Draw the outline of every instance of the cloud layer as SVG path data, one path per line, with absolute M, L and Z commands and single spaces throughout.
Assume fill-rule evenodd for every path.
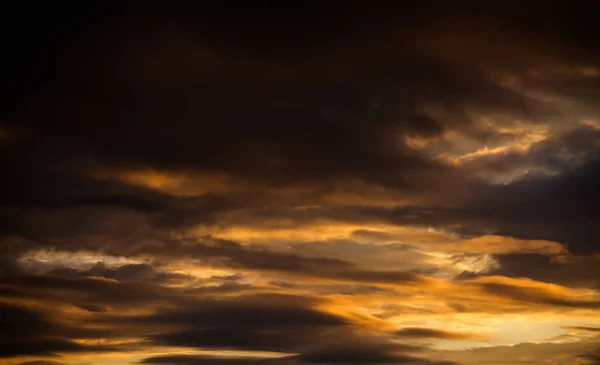
M 552 362 L 596 364 L 600 305 L 600 246 L 598 242 L 600 155 L 600 51 L 596 44 L 594 10 L 577 4 L 443 3 L 401 5 L 352 1 L 312 4 L 176 5 L 150 1 L 142 3 L 73 5 L 68 12 L 54 4 L 16 5 L 7 11 L 7 38 L 3 45 L 7 77 L 0 104 L 0 159 L 4 174 L 0 206 L 0 326 L 0 364 L 23 365 L 96 364 L 443 364 Z

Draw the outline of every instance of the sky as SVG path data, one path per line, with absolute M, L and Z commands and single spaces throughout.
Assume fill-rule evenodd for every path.
M 366 364 L 419 365 L 600 364 L 600 73 L 597 12 L 591 2 L 345 1 L 160 2 L 152 1 L 21 2 L 3 6 L 0 117 L 0 162 L 3 188 L 0 197 L 0 365 L 359 365 Z

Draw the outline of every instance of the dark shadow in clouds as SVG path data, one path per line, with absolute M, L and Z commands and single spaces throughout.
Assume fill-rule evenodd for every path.
M 600 160 L 593 159 L 568 169 L 561 174 L 554 176 L 533 177 L 506 185 L 496 185 L 490 186 L 482 183 L 473 192 L 472 197 L 463 201 L 460 206 L 453 207 L 433 206 L 418 207 L 412 206 L 401 206 L 393 208 L 363 207 L 356 208 L 358 214 L 400 225 L 432 226 L 454 230 L 467 237 L 471 237 L 491 233 L 525 239 L 544 239 L 559 242 L 565 245 L 572 254 L 587 255 L 599 251 L 599 242 L 596 237 L 600 215 L 600 193 L 596 187 L 600 184 Z
M 594 327 L 576 326 L 566 326 L 562 328 L 580 331 L 595 332 L 600 333 L 600 327 Z
M 399 338 L 408 339 L 432 339 L 455 340 L 466 340 L 481 339 L 486 337 L 481 335 L 470 333 L 466 333 L 454 332 L 430 328 L 407 327 L 393 333 Z
M 0 337 L 0 357 L 10 357 L 31 355 L 44 356 L 55 356 L 59 353 L 111 352 L 123 350 L 114 346 L 94 345 L 84 345 L 72 341 L 69 337 L 78 338 L 86 331 L 80 331 L 76 328 L 70 328 L 45 318 L 42 312 L 35 311 L 21 306 L 4 304 L 0 304 L 0 326 L 2 330 Z M 104 333 L 99 338 L 108 335 Z
M 337 336 L 351 333 L 351 323 L 348 319 L 335 315 L 319 311 L 313 307 L 316 303 L 308 298 L 276 295 L 247 295 L 233 299 L 211 300 L 198 302 L 194 305 L 186 308 L 180 308 L 175 312 L 165 312 L 145 317 L 131 318 L 132 323 L 156 325 L 180 326 L 180 331 L 149 336 L 149 340 L 158 345 L 205 348 L 265 351 L 293 352 L 307 347 L 314 346 L 322 341 L 332 341 Z
M 308 71 L 295 63 L 282 63 L 263 53 L 251 57 L 219 52 L 221 45 L 199 40 L 207 33 L 192 28 L 208 26 L 201 21 L 188 22 L 194 17 L 206 18 L 206 12 L 197 10 L 187 12 L 175 11 L 175 25 L 143 20 L 145 16 L 122 16 L 137 26 L 96 26 L 80 35 L 72 50 L 63 52 L 64 68 L 59 68 L 59 77 L 34 97 L 26 96 L 15 116 L 27 122 L 21 133 L 31 140 L 26 158 L 18 157 L 7 158 L 10 166 L 16 169 L 26 161 L 34 160 L 50 172 L 55 172 L 61 163 L 79 170 L 117 166 L 140 166 L 176 170 L 218 171 L 274 185 L 315 179 L 323 182 L 351 177 L 409 192 L 435 192 L 443 179 L 445 187 L 462 182 L 458 171 L 405 148 L 402 139 L 404 135 L 434 137 L 453 125 L 471 135 L 487 139 L 494 137 L 473 125 L 469 112 L 474 108 L 479 112 L 508 114 L 524 119 L 549 112 L 538 102 L 490 82 L 485 72 L 476 68 L 464 70 L 440 60 L 425 60 L 411 52 L 400 52 L 391 61 L 385 52 L 376 63 L 390 64 L 382 68 L 364 64 L 363 52 L 356 53 L 356 43 L 367 46 L 371 40 L 353 39 L 354 32 L 347 34 L 349 43 L 341 44 L 342 61 L 366 72 L 367 76 L 355 78 L 352 69 L 339 81 L 330 81 L 328 75 L 339 67 L 331 67 L 329 55 L 316 57 Z M 206 76 L 212 74 L 210 68 L 190 78 L 188 66 L 214 53 L 218 54 L 217 68 L 223 67 L 226 75 L 241 67 L 231 59 L 259 67 L 250 75 L 272 74 L 273 66 L 281 68 L 284 79 L 293 78 L 293 83 L 249 82 L 242 77 L 234 77 L 233 85 L 223 86 L 224 75 L 216 81 L 219 86 L 206 85 Z M 167 85 L 153 77 L 170 74 L 163 69 L 142 75 L 143 81 L 127 79 L 133 74 L 128 65 L 134 64 L 135 71 L 145 69 L 143 64 L 167 55 L 176 71 L 184 69 L 184 80 L 197 79 L 192 86 Z M 367 10 L 381 17 L 400 17 L 402 22 L 391 21 L 389 25 L 400 24 L 405 28 L 412 12 L 426 17 L 431 9 L 417 6 L 392 13 L 375 8 Z M 363 15 L 364 7 L 346 7 L 348 15 L 336 5 L 334 19 L 349 19 L 375 26 L 380 23 Z M 424 104 L 441 105 L 446 117 L 432 117 L 421 110 Z M 98 55 L 87 46 L 100 40 L 107 43 Z M 223 32 L 222 26 L 209 22 L 214 27 L 211 38 L 215 42 Z M 101 67 L 97 74 L 74 64 Z M 313 18 L 323 14 L 322 9 L 305 15 Z M 14 183 L 15 190 L 26 191 L 21 183 Z M 278 38 L 282 32 L 278 30 L 267 34 Z M 25 182 L 35 181 L 34 176 L 24 176 Z M 280 8 L 288 22 L 291 14 Z M 254 15 L 263 14 L 264 9 L 254 9 Z M 259 42 L 265 40 L 255 34 L 251 38 Z M 391 35 L 402 38 L 400 29 Z M 50 149 L 53 158 L 44 157 Z M 402 49 L 406 40 L 394 48 Z M 241 35 L 253 34 L 246 29 Z M 168 18 L 166 9 L 161 15 Z M 249 29 L 257 31 L 256 24 Z M 136 39 L 143 34 L 144 41 Z
M 527 302 L 555 307 L 573 308 L 592 309 L 596 309 L 600 308 L 600 300 L 578 300 L 565 298 L 548 290 L 537 288 L 525 287 L 507 284 L 493 283 L 480 283 L 475 285 L 480 286 L 485 292 L 523 302 Z
M 397 292 L 391 287 L 383 287 L 372 285 L 362 285 L 350 282 L 348 283 L 327 283 L 321 284 L 317 283 L 313 284 L 297 284 L 291 281 L 277 281 L 270 281 L 268 284 L 275 287 L 286 289 L 293 289 L 308 290 L 316 294 L 326 295 L 331 294 L 354 295 L 385 294 L 396 294 Z
M 535 180 L 536 175 L 553 174 L 565 172 L 586 163 L 596 160 L 600 157 L 600 149 L 598 143 L 600 139 L 600 131 L 590 126 L 577 126 L 571 130 L 555 135 L 551 135 L 546 139 L 532 144 L 530 148 L 524 151 L 520 150 L 509 150 L 503 153 L 489 154 L 466 162 L 464 167 L 478 173 L 507 173 L 520 168 L 532 169 L 535 171 L 528 173 L 525 177 L 529 180 Z M 536 173 L 535 168 L 542 171 Z
M 593 160 L 555 177 L 526 180 L 505 186 L 496 187 L 485 196 L 480 197 L 480 204 L 471 207 L 484 221 L 488 220 L 496 229 L 499 234 L 525 238 L 542 238 L 564 243 L 573 254 L 586 254 L 599 251 L 598 241 L 593 233 L 597 230 L 600 216 L 600 194 L 597 187 L 600 182 L 600 160 Z
M 290 296 L 254 295 L 232 299 L 201 303 L 187 309 L 181 308 L 178 312 L 156 314 L 152 316 L 136 318 L 132 321 L 173 326 L 177 325 L 188 329 L 178 332 L 149 336 L 149 340 L 158 345 L 193 347 L 204 349 L 225 349 L 245 351 L 274 351 L 288 353 L 300 353 L 298 356 L 260 361 L 273 362 L 292 360 L 304 363 L 384 363 L 437 364 L 405 353 L 420 352 L 423 348 L 392 342 L 385 338 L 363 337 L 357 329 L 357 324 L 345 318 L 331 314 L 320 312 L 313 308 L 314 303 L 306 298 Z M 176 357 L 156 357 L 145 361 L 149 363 L 172 363 L 203 361 L 203 357 Z
M 355 177 L 409 191 L 432 191 L 440 187 L 434 180 L 454 181 L 457 171 L 407 150 L 401 141 L 402 135 L 437 136 L 452 126 L 484 139 L 495 137 L 473 123 L 470 111 L 529 120 L 556 112 L 536 100 L 493 83 L 478 65 L 479 58 L 497 57 L 497 67 L 512 69 L 514 53 L 523 53 L 523 45 L 539 44 L 536 50 L 558 63 L 577 60 L 576 54 L 585 54 L 592 60 L 592 51 L 583 40 L 590 35 L 578 29 L 577 44 L 556 36 L 551 37 L 554 49 L 547 51 L 534 24 L 568 24 L 567 38 L 585 22 L 572 22 L 564 13 L 590 20 L 585 12 L 562 6 L 528 7 L 527 22 L 509 6 L 460 6 L 439 3 L 434 6 L 355 5 L 338 3 L 294 8 L 250 6 L 243 11 L 219 8 L 143 5 L 119 7 L 81 6 L 72 9 L 81 19 L 30 17 L 31 11 L 25 7 L 16 12 L 12 25 L 20 29 L 19 22 L 57 30 L 53 44 L 39 54 L 24 53 L 19 42 L 11 42 L 23 55 L 44 60 L 46 73 L 29 75 L 30 69 L 14 61 L 14 73 L 38 86 L 21 92 L 4 113 L 25 126 L 17 126 L 36 141 L 26 160 L 33 160 L 58 147 L 54 161 L 70 162 L 74 151 L 81 152 L 80 168 L 110 165 L 159 167 L 167 169 L 186 168 L 248 176 L 274 184 L 299 180 Z M 482 44 L 479 35 L 505 34 L 510 44 L 507 28 L 522 30 L 524 41 L 517 46 L 495 50 L 490 56 L 472 45 Z M 429 37 L 450 25 L 460 37 L 441 37 L 439 44 Z M 459 50 L 470 45 L 471 53 L 454 62 L 445 47 Z M 444 116 L 432 116 L 422 111 L 424 104 L 442 107 Z M 48 42 L 47 35 L 27 32 L 30 41 Z M 572 52 L 555 52 L 566 47 Z M 506 23 L 494 30 L 500 20 Z M 559 9 L 561 16 L 552 15 Z
M 2 341 L 0 344 L 0 357 L 8 358 L 12 357 L 33 355 L 36 356 L 49 356 L 53 357 L 60 353 L 75 353 L 98 352 L 109 352 L 122 350 L 121 348 L 115 347 L 105 347 L 82 345 L 70 340 L 62 339 L 34 339 L 26 340 L 20 339 L 12 341 Z
M 122 305 L 150 303 L 155 300 L 161 300 L 174 299 L 182 295 L 175 290 L 146 283 L 129 283 L 90 277 L 64 277 L 43 274 L 39 275 L 14 276 L 6 278 L 2 281 L 4 285 L 2 289 L 3 295 L 7 295 L 11 293 L 16 296 L 22 295 L 26 297 L 30 295 L 34 297 L 38 296 L 60 300 L 61 296 L 60 292 L 71 294 L 63 299 L 75 302 L 80 299 L 83 303 L 102 303 L 112 305 Z M 47 292 L 45 288 L 53 288 L 55 292 Z
M 600 365 L 600 354 L 584 354 L 577 357 L 580 359 L 585 360 L 587 365 Z
M 139 362 L 142 364 L 177 365 L 211 364 L 234 365 L 272 364 L 276 365 L 289 362 L 289 357 L 279 358 L 280 359 L 260 358 L 254 358 L 234 357 L 234 358 L 200 355 L 167 355 L 165 356 L 159 356 L 146 358 Z
M 494 275 L 500 275 L 510 277 L 524 277 L 539 281 L 558 284 L 570 287 L 600 288 L 600 259 L 593 256 L 577 256 L 565 255 L 561 256 L 530 254 L 506 254 L 504 255 L 494 255 L 495 260 L 499 263 L 498 267 L 491 270 L 485 274 Z
M 70 270 L 66 276 L 62 276 L 55 274 L 32 274 L 24 273 L 5 277 L 0 280 L 0 296 L 19 301 L 39 301 L 43 303 L 55 303 L 72 305 L 91 312 L 104 312 L 130 308 L 132 306 L 139 308 L 150 308 L 158 303 L 170 303 L 174 304 L 185 303 L 191 295 L 200 295 L 213 293 L 242 292 L 251 288 L 245 286 L 228 283 L 218 283 L 200 282 L 193 286 L 180 288 L 165 286 L 151 278 L 146 281 L 119 281 L 97 277 L 93 277 L 74 275 Z M 85 337 L 100 338 L 106 335 L 119 335 L 118 331 L 111 329 L 106 332 L 102 330 L 88 330 L 83 326 L 79 328 L 80 336 Z

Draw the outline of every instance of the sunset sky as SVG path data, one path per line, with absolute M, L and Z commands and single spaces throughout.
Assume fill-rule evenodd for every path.
M 481 365 L 599 365 L 600 361 L 600 37 L 598 11 L 587 2 L 493 1 L 203 1 L 73 2 L 24 0 L 3 8 L 0 149 L 2 179 L 0 199 L 0 365 Z

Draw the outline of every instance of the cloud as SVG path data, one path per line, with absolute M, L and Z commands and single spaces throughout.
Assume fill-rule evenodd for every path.
M 466 365 L 474 365 L 484 363 L 492 365 L 501 365 L 513 363 L 532 364 L 542 362 L 555 363 L 575 363 L 587 357 L 581 357 L 582 352 L 589 352 L 589 349 L 596 347 L 598 343 L 586 341 L 588 342 L 575 342 L 559 344 L 551 343 L 524 343 L 512 346 L 496 346 L 458 351 L 439 351 L 434 354 L 440 358 Z M 593 354 L 589 354 L 588 360 L 594 360 Z
M 560 294 L 560 292 L 555 292 L 550 289 L 513 285 L 505 283 L 497 283 L 489 282 L 477 284 L 486 292 L 519 301 L 551 306 L 571 308 L 575 308 L 596 309 L 600 308 L 600 301 L 591 299 L 585 299 L 567 298 Z
M 445 361 L 434 361 L 423 358 L 407 355 L 402 355 L 394 351 L 404 350 L 402 345 L 382 347 L 360 345 L 354 348 L 346 347 L 322 349 L 304 354 L 287 356 L 277 358 L 241 357 L 236 358 L 220 356 L 204 356 L 184 355 L 160 356 L 143 359 L 140 363 L 149 364 L 162 364 L 177 365 L 214 363 L 221 364 L 328 364 L 356 364 L 371 363 L 375 364 L 382 363 L 408 364 L 421 365 L 452 365 L 456 363 Z
M 500 275 L 510 277 L 524 277 L 543 282 L 560 284 L 571 287 L 590 288 L 597 288 L 600 283 L 598 268 L 598 258 L 594 256 L 554 255 L 544 255 L 531 253 L 529 254 L 517 254 L 495 255 L 495 259 L 499 266 L 494 269 L 489 271 L 489 275 Z
M 33 310 L 23 306 L 0 304 L 0 320 L 5 331 L 0 338 L 0 357 L 13 357 L 21 355 L 55 356 L 59 353 L 111 352 L 120 350 L 120 347 L 101 345 L 86 345 L 75 342 L 69 337 L 76 337 L 86 332 L 75 328 L 69 328 L 44 317 L 44 313 Z
M 233 357 L 229 358 L 224 356 L 188 355 L 167 355 L 165 356 L 160 356 L 145 358 L 139 363 L 146 364 L 184 365 L 201 364 L 221 364 L 225 365 L 230 364 L 252 364 L 275 363 L 286 363 L 287 358 L 280 359 L 264 358 L 255 358 Z
M 351 348 L 339 348 L 327 349 L 298 355 L 297 358 L 306 363 L 339 364 L 361 364 L 365 363 L 382 364 L 386 364 L 390 363 L 397 364 L 413 364 L 424 365 L 428 364 L 437 365 L 452 365 L 452 362 L 442 362 L 432 361 L 425 359 L 408 355 L 399 354 L 394 352 L 394 346 L 390 346 L 382 348 L 362 346 Z
M 517 337 L 540 342 L 547 329 L 533 318 L 542 312 L 557 332 L 564 323 L 577 323 L 569 328 L 596 333 L 590 320 L 598 315 L 598 243 L 600 154 L 599 63 L 594 11 L 571 4 L 503 4 L 364 4 L 348 1 L 288 7 L 255 3 L 241 7 L 162 4 L 74 5 L 67 14 L 52 4 L 7 8 L 8 38 L 1 44 L 8 72 L 0 100 L 0 155 L 4 185 L 0 200 L 0 309 L 8 334 L 0 335 L 0 355 L 16 362 L 41 357 L 71 363 L 78 356 L 94 362 L 109 352 L 123 362 L 188 364 L 224 362 L 436 364 L 428 350 L 414 344 L 465 346 L 483 337 L 477 333 L 494 333 L 491 343 L 506 341 L 508 323 L 517 318 L 542 328 Z M 447 361 L 495 360 L 572 362 L 578 354 L 594 362 L 596 354 L 575 346 L 559 348 L 542 343 L 450 353 Z M 282 359 L 248 357 L 258 351 L 280 351 Z M 211 352 L 228 350 L 226 358 L 189 350 Z
M 162 356 L 147 358 L 140 363 L 147 364 L 184 365 L 213 363 L 220 364 L 300 364 L 305 363 L 309 364 L 316 363 L 326 364 L 333 363 L 349 364 L 366 363 L 387 363 L 425 365 L 451 365 L 454 363 L 448 362 L 441 362 L 431 361 L 421 358 L 409 356 L 393 355 L 387 355 L 379 352 L 375 349 L 343 350 L 337 350 L 333 349 L 329 351 L 317 352 L 304 355 L 283 357 L 281 358 L 233 358 L 209 356 L 178 355 L 170 356 Z
M 145 323 L 159 325 L 179 325 L 180 331 L 149 336 L 149 340 L 156 344 L 172 346 L 261 351 L 293 352 L 326 340 L 333 340 L 334 334 L 348 333 L 351 321 L 343 317 L 317 310 L 309 298 L 289 296 L 255 295 L 257 296 L 243 296 L 236 299 L 198 302 L 190 308 L 179 308 L 177 312 L 163 312 L 146 317 L 132 318 L 133 323 Z
M 536 175 L 554 175 L 565 171 L 598 158 L 598 150 L 600 138 L 600 131 L 596 128 L 584 125 L 580 125 L 572 129 L 554 135 L 531 144 L 522 149 L 506 149 L 505 153 L 492 154 L 478 158 L 473 159 L 464 167 L 472 170 L 483 176 L 496 173 L 510 175 L 514 170 L 519 170 L 522 176 L 516 176 L 521 179 L 525 176 L 530 178 Z M 513 180 L 508 177 L 508 181 Z
M 578 255 L 588 255 L 597 252 L 597 242 L 592 234 L 598 205 L 589 203 L 596 201 L 597 194 L 594 188 L 598 178 L 598 160 L 592 160 L 580 166 L 575 166 L 556 176 L 537 177 L 518 181 L 507 185 L 479 185 L 470 199 L 465 199 L 459 206 L 399 206 L 392 208 L 368 207 L 357 207 L 358 214 L 375 217 L 387 223 L 403 225 L 431 226 L 453 230 L 459 234 L 468 237 L 487 235 L 505 236 L 529 240 L 547 240 L 562 243 L 572 253 Z
M 566 326 L 562 328 L 579 331 L 600 332 L 600 328 L 596 327 L 575 326 L 574 326 Z
M 57 300 L 75 304 L 87 308 L 101 308 L 106 305 L 111 306 L 128 306 L 135 302 L 139 306 L 162 300 L 176 300 L 182 296 L 181 291 L 153 285 L 149 283 L 121 282 L 99 278 L 87 277 L 70 278 L 51 275 L 26 275 L 7 278 L 3 279 L 3 286 L 0 290 L 4 295 L 19 298 L 35 298 Z M 53 291 L 44 290 L 53 287 Z
M 99 262 L 90 269 L 82 272 L 75 269 L 65 268 L 57 268 L 49 271 L 49 274 L 64 276 L 102 277 L 119 281 L 132 281 L 155 282 L 173 282 L 189 280 L 194 277 L 190 275 L 158 272 L 149 264 L 127 264 L 113 269 L 107 267 L 103 262 Z
M 584 354 L 577 357 L 586 361 L 588 361 L 586 363 L 590 365 L 595 365 L 600 364 L 600 356 L 596 354 Z
M 409 327 L 405 327 L 394 333 L 400 338 L 413 339 L 419 339 L 421 338 L 428 339 L 461 340 L 486 339 L 487 337 L 482 335 L 471 333 L 465 333 L 446 331 L 437 329 L 427 328 Z
M 112 234 L 107 234 L 106 240 L 102 238 L 103 233 L 95 226 L 90 233 L 81 228 L 81 236 L 92 235 L 91 240 L 82 245 L 79 240 L 79 234 L 67 235 L 57 246 L 64 250 L 81 249 L 85 247 L 88 251 L 98 251 L 117 256 L 132 255 L 158 259 L 171 259 L 179 257 L 185 257 L 190 260 L 198 260 L 209 266 L 263 271 L 344 281 L 358 281 L 368 283 L 384 283 L 402 285 L 427 284 L 427 277 L 411 272 L 396 270 L 374 270 L 364 269 L 352 262 L 328 257 L 311 257 L 301 256 L 294 253 L 277 251 L 266 248 L 247 246 L 229 240 L 207 237 L 178 239 L 170 237 L 167 232 L 149 232 L 150 238 L 143 235 L 137 239 L 137 244 L 126 247 L 121 246 L 122 241 L 107 243 Z M 160 274 L 152 272 L 149 266 L 141 264 L 123 266 L 114 272 L 98 267 L 86 273 L 76 274 L 84 276 L 101 276 L 118 279 L 132 279 L 132 275 L 150 275 L 156 280 L 182 280 L 185 276 Z M 24 244 L 20 244 L 18 249 L 22 251 Z M 67 272 L 58 270 L 53 273 L 65 273 Z M 32 248 L 37 246 L 34 242 Z

